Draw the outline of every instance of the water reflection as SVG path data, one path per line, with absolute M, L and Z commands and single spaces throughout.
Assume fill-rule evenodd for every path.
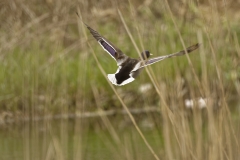
M 126 153 L 128 152 L 130 157 L 134 158 L 140 156 L 141 159 L 148 158 L 153 158 L 153 157 L 147 148 L 127 117 L 123 116 L 116 116 L 108 119 L 109 123 L 113 118 L 116 123 L 109 124 L 110 126 L 105 125 L 101 118 L 96 118 L 64 120 L 40 121 L 31 122 L 14 125 L 14 124 L 1 128 L 0 135 L 0 159 L 9 160 L 41 159 L 82 159 L 86 160 L 101 159 L 109 160 L 116 159 L 126 159 Z M 142 129 L 148 140 L 154 147 L 162 146 L 161 135 L 158 130 L 151 127 L 152 123 L 146 119 L 140 122 L 143 126 Z M 140 152 L 141 155 L 135 155 L 130 152 Z M 118 121 L 118 119 L 126 119 L 126 121 Z M 137 147 L 131 143 L 137 144 Z M 129 148 L 131 151 L 127 151 Z
M 0 159 L 7 160 L 39 160 L 50 160 L 54 159 L 58 160 L 79 159 L 88 160 L 99 159 L 110 160 L 135 159 L 139 160 L 154 159 L 154 157 L 146 146 L 127 115 L 114 114 L 110 116 L 83 118 L 78 118 L 47 120 L 30 121 L 17 124 L 5 125 L 0 127 Z M 231 153 L 234 157 L 239 156 L 238 148 L 240 128 L 239 103 L 236 108 L 231 109 L 231 123 L 224 117 L 224 112 L 219 111 L 211 116 L 215 116 L 214 121 L 217 127 L 212 130 L 213 124 L 207 113 L 207 109 L 192 110 L 188 109 L 184 112 L 180 111 L 168 116 L 170 117 L 168 121 L 164 120 L 163 116 L 160 112 L 144 113 L 133 115 L 137 122 L 148 142 L 159 157 L 166 157 L 166 151 L 170 151 L 173 157 L 184 156 L 182 151 L 185 146 L 193 152 L 187 156 L 203 157 L 208 158 L 210 155 L 209 148 L 214 147 L 213 142 L 229 145 L 226 151 L 226 154 L 231 148 Z M 219 138 L 213 139 L 212 135 L 216 134 L 227 141 L 219 141 Z M 230 123 L 233 130 L 228 129 Z M 218 150 L 217 154 L 222 150 Z

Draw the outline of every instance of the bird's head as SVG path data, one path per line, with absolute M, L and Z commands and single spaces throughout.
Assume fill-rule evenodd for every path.
M 147 50 L 145 52 L 144 50 L 141 54 L 143 60 L 145 60 L 149 58 L 152 54 Z

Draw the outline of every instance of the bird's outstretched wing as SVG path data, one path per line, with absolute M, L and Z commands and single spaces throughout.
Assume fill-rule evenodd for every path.
M 149 59 L 144 63 L 146 64 L 143 64 L 140 68 L 150 65 L 151 65 L 157 62 L 164 60 L 164 59 L 173 57 L 177 56 L 181 56 L 187 53 L 189 53 L 197 49 L 198 47 L 199 49 L 200 44 L 198 43 L 196 44 L 191 46 L 187 48 L 186 47 L 186 51 L 184 50 L 171 54 L 157 57 Z
M 94 30 L 86 24 L 85 24 L 86 26 L 89 30 L 92 35 L 98 42 L 107 53 L 109 53 L 110 56 L 115 59 L 118 65 L 118 66 L 122 64 L 128 57 L 123 53 L 122 52 L 121 50 L 116 47 L 110 42 L 105 38 L 98 33 L 98 32 Z

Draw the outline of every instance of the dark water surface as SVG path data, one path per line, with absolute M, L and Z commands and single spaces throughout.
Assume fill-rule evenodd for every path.
M 56 120 L 46 120 L 23 122 L 16 124 L 5 125 L 0 127 L 0 160 L 39 160 L 64 159 L 69 160 L 73 159 L 92 160 L 98 159 L 106 160 L 135 159 L 142 160 L 154 158 L 138 133 L 127 115 L 115 115 L 103 118 L 99 117 L 95 118 L 60 119 Z M 153 114 L 143 114 L 134 116 L 139 126 L 147 140 L 158 156 L 164 159 L 165 153 L 162 123 L 161 113 L 155 113 Z M 235 109 L 231 110 L 232 114 L 232 121 L 233 127 L 236 132 L 236 138 L 239 138 L 240 128 L 240 112 L 239 106 Z M 205 133 L 207 133 L 207 126 L 203 128 L 203 138 Z M 239 156 L 238 152 L 234 151 L 233 155 Z M 192 140 L 194 145 L 194 132 L 191 140 Z M 177 149 L 179 144 L 175 143 L 176 147 L 172 146 Z M 175 131 L 171 134 L 174 138 Z
M 112 118 L 108 119 L 112 126 L 106 126 L 101 118 L 93 118 L 70 120 L 58 120 L 46 121 L 28 122 L 17 124 L 6 125 L 0 129 L 0 160 L 16 160 L 35 159 L 33 160 L 42 159 L 82 159 L 87 160 L 102 159 L 106 160 L 119 159 L 126 159 L 125 149 L 130 149 L 132 158 L 138 159 L 139 155 L 142 159 L 153 158 L 153 157 L 134 127 L 132 125 L 128 118 L 124 116 L 127 120 L 121 122 L 117 120 L 120 123 L 111 123 L 112 120 L 115 120 L 119 118 Z M 152 123 L 147 120 L 142 120 L 140 123 L 141 128 L 148 141 L 155 149 L 163 147 L 162 140 L 162 133 L 153 127 Z M 135 153 L 141 153 L 140 155 Z

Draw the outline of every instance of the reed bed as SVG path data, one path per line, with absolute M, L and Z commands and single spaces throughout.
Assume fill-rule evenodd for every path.
M 66 0 L 54 1 L 49 0 L 40 2 L 36 1 L 29 2 L 24 0 L 14 1 L 3 0 L 0 4 L 0 71 L 0 138 L 5 142 L 0 145 L 0 153 L 3 159 L 96 159 L 157 159 L 190 159 L 233 160 L 239 157 L 239 135 L 240 131 L 239 106 L 240 87 L 239 82 L 240 76 L 239 17 L 240 13 L 238 9 L 239 3 L 228 0 L 222 1 L 181 1 L 177 2 L 169 0 L 123 1 L 74 1 L 70 2 Z M 181 50 L 197 42 L 201 43 L 201 47 L 189 55 L 166 60 L 148 67 L 143 72 L 133 83 L 120 87 L 113 86 L 106 78 L 106 73 L 114 73 L 117 67 L 115 63 L 90 35 L 80 19 L 76 15 L 77 11 L 82 20 L 117 46 L 125 53 L 132 57 L 138 57 L 140 52 L 147 49 L 156 56 L 168 54 Z M 9 139 L 3 138 L 10 134 L 18 140 L 13 142 Z M 198 104 L 199 98 L 205 99 L 205 105 Z M 186 107 L 187 101 L 193 104 Z

